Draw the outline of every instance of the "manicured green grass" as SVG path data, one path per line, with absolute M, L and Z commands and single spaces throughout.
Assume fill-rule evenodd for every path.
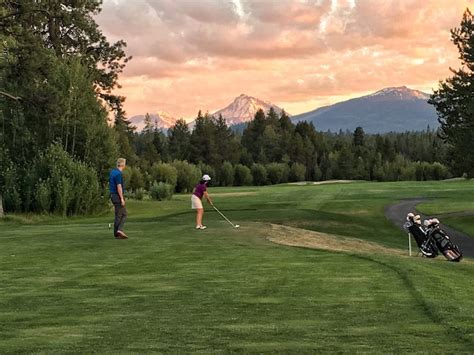
M 0 353 L 15 352 L 100 352 L 292 352 L 471 352 L 474 347 L 473 287 L 474 263 L 466 259 L 461 264 L 392 255 L 372 255 L 361 252 L 341 253 L 283 246 L 271 243 L 264 238 L 269 222 L 363 239 L 394 248 L 404 248 L 407 236 L 384 218 L 383 207 L 402 198 L 425 196 L 433 198 L 424 207 L 433 213 L 469 209 L 469 199 L 474 189 L 474 183 L 461 181 L 440 183 L 365 183 L 301 186 L 290 185 L 256 188 L 211 188 L 210 192 L 217 206 L 232 220 L 241 225 L 241 229 L 234 229 L 208 208 L 204 219 L 209 228 L 204 231 L 194 231 L 194 215 L 190 208 L 189 196 L 179 195 L 169 202 L 129 201 L 129 219 L 125 227 L 131 238 L 126 241 L 114 240 L 107 225 L 112 220 L 112 213 L 103 216 L 67 219 L 52 217 L 15 217 L 0 223 Z M 463 218 L 464 227 L 473 229 L 474 223 Z

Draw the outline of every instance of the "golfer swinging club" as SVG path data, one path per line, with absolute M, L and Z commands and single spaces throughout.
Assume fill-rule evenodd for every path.
M 115 209 L 114 230 L 114 237 L 117 239 L 128 239 L 127 235 L 123 232 L 123 228 L 127 215 L 127 211 L 125 207 L 124 190 L 124 185 L 122 172 L 126 166 L 126 159 L 120 157 L 117 161 L 117 167 L 110 172 L 109 181 L 109 187 L 111 198 L 113 204 Z
M 196 229 L 202 230 L 208 228 L 202 224 L 202 220 L 204 212 L 202 201 L 203 196 L 206 198 L 209 204 L 213 205 L 212 201 L 207 191 L 207 186 L 212 177 L 206 174 L 201 178 L 201 181 L 196 186 L 192 195 L 191 199 L 192 209 L 196 209 L 197 214 L 196 215 Z

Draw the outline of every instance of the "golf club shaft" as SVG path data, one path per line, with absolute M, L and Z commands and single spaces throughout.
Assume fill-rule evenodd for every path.
M 212 205 L 215 210 L 229 223 L 235 228 L 235 225 L 222 213 L 213 205 Z

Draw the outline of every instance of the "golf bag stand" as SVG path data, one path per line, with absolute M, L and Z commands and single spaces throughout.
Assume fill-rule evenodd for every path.
M 419 216 L 412 213 L 407 214 L 407 221 L 403 227 L 415 240 L 419 249 L 423 256 L 430 258 L 435 258 L 438 254 L 438 250 L 432 240 L 429 239 L 425 230 L 421 224 L 421 221 Z

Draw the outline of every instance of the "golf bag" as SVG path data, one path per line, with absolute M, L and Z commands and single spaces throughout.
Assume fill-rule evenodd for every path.
M 447 260 L 457 262 L 461 261 L 463 256 L 458 246 L 452 242 L 447 234 L 441 229 L 439 220 L 435 218 L 423 222 L 425 223 L 428 240 L 435 244 L 438 250 L 445 256 Z
M 407 221 L 404 226 L 404 227 L 414 238 L 422 254 L 427 257 L 432 258 L 436 257 L 440 252 L 445 256 L 447 260 L 458 262 L 462 259 L 462 253 L 457 245 L 452 242 L 447 234 L 441 229 L 439 220 L 435 218 L 426 220 L 424 221 L 424 225 L 422 225 L 420 216 L 409 213 L 407 216 Z
M 404 227 L 414 238 L 422 254 L 423 255 L 429 258 L 435 258 L 438 254 L 438 249 L 432 238 L 429 238 L 425 229 L 421 223 L 421 219 L 419 215 L 415 215 L 412 213 L 407 214 L 407 221 L 404 225 Z

